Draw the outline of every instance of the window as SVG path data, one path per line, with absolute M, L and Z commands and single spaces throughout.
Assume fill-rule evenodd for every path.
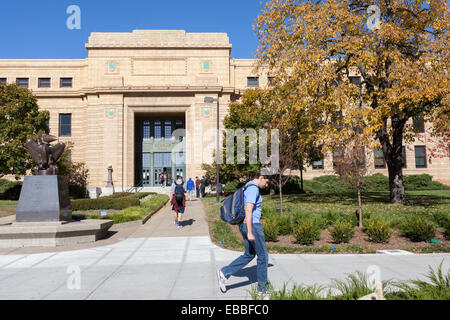
M 143 168 L 147 168 L 151 167 L 151 157 L 150 159 L 151 154 L 149 153 L 142 153 L 142 164 Z
M 49 134 L 49 127 L 50 129 L 49 124 L 49 120 L 46 120 L 45 122 L 45 126 L 46 125 L 48 130 L 46 130 L 46 133 Z
M 175 123 L 175 130 L 180 129 L 184 129 L 184 121 L 182 120 L 176 120 Z M 184 137 L 180 135 L 179 137 L 179 141 L 182 142 Z
M 154 153 L 154 167 L 171 167 L 172 164 L 171 153 Z
M 324 159 L 318 161 L 314 161 L 312 164 L 312 169 L 324 169 L 323 160 Z
M 6 85 L 7 83 L 7 78 L 0 78 L 0 84 Z
M 59 136 L 71 136 L 71 114 L 59 114 Z
M 386 165 L 383 150 L 380 148 L 376 148 L 374 151 L 374 160 L 375 168 L 386 168 Z
M 51 86 L 51 78 L 38 78 L 38 88 L 50 88 Z
M 271 86 L 272 86 L 274 81 L 274 77 L 270 77 L 269 75 L 268 80 L 268 85 Z
M 67 88 L 72 87 L 72 78 L 60 78 L 60 88 Z
M 424 121 L 422 116 L 418 116 L 413 119 L 413 121 L 414 129 L 418 131 L 419 133 L 423 133 L 425 132 L 424 127 Z
M 427 167 L 426 162 L 426 153 L 425 146 L 415 146 L 415 158 L 416 168 L 425 168 Z
M 20 87 L 24 88 L 28 88 L 29 84 L 29 78 L 17 78 L 16 81 L 17 86 Z
M 337 150 L 333 152 L 333 167 L 335 167 L 336 166 L 338 162 L 343 160 L 343 157 L 344 155 L 342 150 Z
M 154 124 L 154 138 L 157 139 L 161 139 L 162 135 L 161 121 L 155 121 Z
M 247 77 L 247 87 L 258 87 L 259 85 L 259 77 Z
M 166 120 L 165 122 L 164 120 L 164 138 L 166 139 L 170 139 L 172 136 L 172 122 L 170 120 Z
M 361 79 L 360 76 L 353 76 L 349 77 L 349 79 L 350 83 L 354 84 L 359 87 L 361 83 Z
M 150 131 L 150 121 L 144 121 L 143 124 L 143 139 L 145 140 L 149 140 L 151 136 Z

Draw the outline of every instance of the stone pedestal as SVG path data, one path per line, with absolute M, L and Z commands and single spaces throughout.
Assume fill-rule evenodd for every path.
M 61 176 L 53 175 L 38 175 L 36 176 L 26 176 L 23 183 L 16 212 L 16 222 L 40 222 L 63 221 L 71 221 L 72 215 L 69 196 L 67 180 Z
M 94 242 L 105 237 L 109 229 L 113 224 L 113 220 L 93 219 L 67 222 L 65 221 L 47 222 L 15 222 L 3 225 L 0 225 L 0 248 L 6 248 L 29 247 L 37 246 L 48 247 L 74 245 L 82 243 L 89 243 Z

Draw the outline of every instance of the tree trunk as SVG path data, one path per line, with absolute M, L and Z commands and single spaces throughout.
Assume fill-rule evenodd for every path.
M 357 187 L 358 197 L 358 204 L 359 220 L 359 227 L 361 228 L 363 227 L 362 220 L 362 209 L 361 194 L 361 190 L 360 186 Z
M 390 202 L 398 204 L 399 203 L 406 204 L 406 196 L 403 181 L 402 169 L 401 162 L 400 158 L 400 164 L 397 163 L 397 161 L 393 161 L 390 165 L 388 162 L 389 181 L 390 195 Z
M 303 167 L 300 168 L 300 172 L 301 184 L 300 193 L 305 193 L 303 186 Z
M 395 115 L 391 117 L 392 129 L 392 143 L 390 142 L 389 135 L 386 129 L 386 119 L 384 120 L 385 124 L 385 127 L 376 132 L 381 144 L 388 169 L 389 177 L 390 201 L 392 203 L 399 203 L 406 204 L 407 202 L 404 188 L 402 170 L 402 148 L 403 130 L 407 119 L 404 118 L 400 115 Z

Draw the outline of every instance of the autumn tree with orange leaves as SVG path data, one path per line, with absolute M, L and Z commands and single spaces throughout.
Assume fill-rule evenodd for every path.
M 447 148 L 450 134 L 449 115 L 449 47 L 447 43 L 449 35 L 450 19 L 446 0 L 413 1 L 399 0 L 371 1 L 345 0 L 313 1 L 283 0 L 272 0 L 266 3 L 254 26 L 260 44 L 257 53 L 261 66 L 268 67 L 274 87 L 290 85 L 289 102 L 277 106 L 295 114 L 299 111 L 308 118 L 312 135 L 307 136 L 318 145 L 322 145 L 324 154 L 333 149 L 335 144 L 351 136 L 353 129 L 351 123 L 358 117 L 363 123 L 361 136 L 366 140 L 361 142 L 373 149 L 379 145 L 383 150 L 389 173 L 390 199 L 392 203 L 406 203 L 402 171 L 402 144 L 414 140 L 416 132 L 406 122 L 419 116 L 432 125 L 431 134 L 442 142 L 442 148 Z

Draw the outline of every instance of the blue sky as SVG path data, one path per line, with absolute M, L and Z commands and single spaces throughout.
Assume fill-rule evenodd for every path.
M 135 29 L 150 29 L 183 30 L 190 32 L 223 32 L 227 33 L 233 46 L 231 56 L 235 58 L 251 58 L 259 44 L 252 28 L 253 23 L 263 7 L 258 0 L 132 0 L 122 1 L 92 0 L 88 1 L 64 0 L 15 0 L 1 2 L 0 9 L 0 20 L 2 24 L 0 31 L 1 46 L 0 51 L 0 59 L 64 59 L 85 58 L 88 54 L 84 46 L 91 32 L 130 32 Z M 70 5 L 78 5 L 81 10 L 81 30 L 69 30 L 65 24 L 70 15 L 66 11 Z

